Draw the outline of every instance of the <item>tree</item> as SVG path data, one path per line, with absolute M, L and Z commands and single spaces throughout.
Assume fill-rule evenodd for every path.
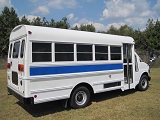
M 42 26 L 42 22 L 40 17 L 37 17 L 36 19 L 35 17 L 31 23 L 31 25 L 40 26 Z
M 49 27 L 51 27 L 55 28 L 56 26 L 55 20 L 52 18 L 49 24 Z
M 43 17 L 42 24 L 42 26 L 48 27 L 49 26 L 49 22 L 47 21 L 45 17 Z
M 79 30 L 78 26 L 76 24 L 76 26 L 71 29 L 73 30 Z
M 20 23 L 20 24 L 29 25 L 30 25 L 30 21 L 27 19 L 25 15 L 21 18 Z
M 96 31 L 95 27 L 91 24 L 92 25 L 87 25 L 87 31 L 91 32 L 95 32 Z
M 147 44 L 147 50 L 150 52 L 154 51 L 154 52 L 158 54 L 156 55 L 159 55 L 160 45 L 160 27 L 159 29 L 160 25 L 160 21 L 156 20 L 158 21 L 154 22 L 153 19 L 149 19 L 148 22 L 145 32 Z
M 159 50 L 159 54 L 160 52 L 160 21 L 158 21 L 158 18 L 155 25 L 156 36 L 157 40 L 157 45 L 156 50 Z
M 63 17 L 61 21 L 60 19 L 60 21 L 56 23 L 56 28 L 60 28 L 67 29 L 70 27 L 69 23 L 67 22 L 67 18 L 65 17 Z
M 119 35 L 126 36 L 131 36 L 131 38 L 134 32 L 132 28 L 127 25 L 123 25 L 125 26 L 121 26 L 118 30 Z
M 79 30 L 84 31 L 95 32 L 96 29 L 95 28 L 92 24 L 90 25 L 81 25 L 79 29 Z
M 144 32 L 145 34 L 146 48 L 147 51 L 152 51 L 156 50 L 158 42 L 157 38 L 157 34 L 158 34 L 155 28 L 155 23 L 154 25 L 153 20 L 149 19 L 148 22 L 146 29 Z
M 0 55 L 7 55 L 9 40 L 9 36 L 13 28 L 19 24 L 19 20 L 18 16 L 13 7 L 10 9 L 8 7 L 4 7 L 4 8 L 1 15 L 0 16 Z
M 111 24 L 109 31 L 108 29 L 107 34 L 111 34 L 118 35 L 119 34 L 117 28 L 116 28 L 112 25 Z

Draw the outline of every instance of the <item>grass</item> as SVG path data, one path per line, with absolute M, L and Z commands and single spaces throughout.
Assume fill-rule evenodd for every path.
M 58 101 L 41 104 L 40 104 L 33 106 L 25 106 L 20 103 L 15 97 L 11 95 L 7 95 L 7 91 L 6 70 L 0 70 L 0 119 L 3 120 L 20 120 L 24 119 L 31 120 L 33 119 L 42 120 L 48 119 L 47 120 L 53 119 L 51 120 L 98 120 L 96 119 L 103 120 L 138 120 L 159 120 L 160 118 L 160 73 L 159 75 L 160 68 L 153 68 L 155 69 L 151 69 L 151 75 L 152 79 L 150 82 L 150 86 L 148 90 L 144 92 L 140 92 L 135 90 L 131 90 L 122 92 L 120 90 L 116 91 L 108 92 L 103 93 L 94 95 L 91 105 L 85 108 L 81 109 L 76 109 L 76 110 L 68 108 L 64 108 L 62 104 L 63 104 L 63 101 Z

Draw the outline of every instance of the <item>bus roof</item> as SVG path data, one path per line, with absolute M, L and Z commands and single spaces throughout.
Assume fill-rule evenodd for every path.
M 134 42 L 133 38 L 125 36 L 114 35 L 98 33 L 82 31 L 71 30 L 65 29 L 53 28 L 49 27 L 45 27 L 26 25 L 20 25 L 16 27 L 12 30 L 10 37 L 10 41 L 15 40 L 24 36 L 28 36 L 28 40 L 33 41 L 53 42 L 60 42 L 81 43 L 96 44 L 121 45 L 124 43 L 134 44 Z

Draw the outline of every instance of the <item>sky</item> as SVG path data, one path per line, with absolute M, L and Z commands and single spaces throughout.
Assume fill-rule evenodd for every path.
M 92 24 L 96 27 L 96 31 L 107 31 L 110 27 L 112 25 L 118 28 L 123 25 L 127 25 L 133 28 L 134 29 L 136 29 L 145 30 L 148 19 L 160 20 L 160 0 L 0 0 L 0 14 L 4 7 L 5 6 L 9 7 L 14 7 L 17 13 L 20 18 L 25 15 L 29 20 L 33 20 L 33 18 L 37 17 L 41 17 L 41 18 L 45 17 L 49 22 L 52 18 L 56 21 L 60 21 L 63 17 L 67 17 L 69 23 L 71 27 L 71 28 L 77 25 L 78 27 L 82 24 L 86 25 L 87 24 Z

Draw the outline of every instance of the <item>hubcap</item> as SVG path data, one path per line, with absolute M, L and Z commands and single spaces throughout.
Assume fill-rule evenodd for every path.
M 141 84 L 144 89 L 147 87 L 147 81 L 144 77 L 144 80 L 143 78 Z
M 85 92 L 83 91 L 79 91 L 75 96 L 75 101 L 77 105 L 81 105 L 85 104 L 86 100 L 87 100 L 87 96 Z

